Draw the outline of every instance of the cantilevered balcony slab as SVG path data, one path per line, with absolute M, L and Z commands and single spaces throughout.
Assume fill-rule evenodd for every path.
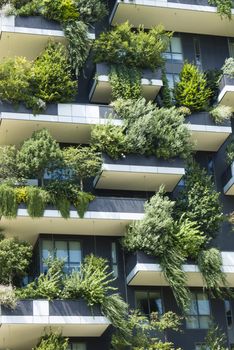
M 234 161 L 232 164 L 228 166 L 228 167 L 224 173 L 222 177 L 223 189 L 224 193 L 227 195 L 234 195 Z
M 35 59 L 38 55 L 45 47 L 49 40 L 51 40 L 58 42 L 65 43 L 66 41 L 63 31 L 59 23 L 47 20 L 40 16 L 7 16 L 3 14 L 0 17 L 0 60 L 1 60 L 7 57 L 22 56 L 30 60 Z M 90 31 L 89 35 L 90 39 L 94 39 L 95 37 L 94 33 Z
M 99 307 L 94 307 L 90 308 L 84 300 L 57 300 L 53 301 L 39 300 L 27 300 L 19 301 L 15 310 L 11 310 L 2 306 L 0 316 L 0 348 L 4 350 L 6 346 L 13 350 L 20 350 L 31 349 L 35 347 L 47 328 L 61 332 L 64 337 L 97 337 L 101 336 L 110 324 L 109 320 L 103 316 Z
M 24 206 L 19 207 L 16 219 L 8 219 L 4 217 L 1 218 L 1 226 L 8 236 L 17 236 L 22 239 L 29 241 L 31 243 L 35 242 L 39 233 L 69 234 L 94 235 L 120 236 L 124 234 L 127 226 L 133 221 L 142 219 L 144 215 L 144 207 L 145 199 L 137 198 L 101 197 L 96 197 L 96 199 L 90 203 L 83 219 L 79 218 L 78 214 L 74 207 L 70 209 L 70 218 L 66 219 L 62 218 L 61 213 L 52 207 L 45 210 L 43 218 L 33 218 L 29 217 L 27 210 Z
M 221 18 L 217 13 L 217 8 L 209 5 L 207 0 L 116 0 L 110 19 L 111 24 L 114 25 L 122 23 L 128 20 L 133 26 L 144 25 L 146 29 L 162 23 L 166 29 L 171 31 L 191 33 L 224 36 L 230 37 L 234 36 L 234 31 L 233 20 L 231 22 L 226 18 Z M 234 17 L 234 10 L 232 10 L 232 20 Z
M 141 252 L 137 252 L 129 257 L 127 261 L 127 281 L 128 285 L 133 286 L 167 286 L 168 283 L 163 274 L 159 263 L 156 259 Z M 187 280 L 187 285 L 190 287 L 200 287 L 204 286 L 204 282 L 201 274 L 199 269 L 197 265 L 188 263 L 183 265 L 183 269 L 186 274 Z M 222 252 L 223 270 L 226 274 L 227 280 L 230 287 L 234 287 L 234 252 Z
M 223 75 L 223 76 L 220 82 L 220 92 L 218 98 L 218 100 L 219 104 L 228 106 L 232 107 L 234 113 L 234 78 L 231 77 L 227 75 Z
M 100 64 L 96 64 L 96 72 L 93 84 L 90 91 L 89 98 L 91 102 L 100 103 L 110 103 L 112 99 L 111 94 L 111 87 L 109 79 L 109 74 L 111 69 L 109 65 L 102 63 L 98 63 Z M 150 70 L 143 70 L 142 75 L 141 81 L 142 95 L 147 100 L 154 100 L 158 94 L 160 90 L 163 85 L 161 78 L 161 71 L 159 70 L 153 72 Z
M 230 121 L 226 121 L 226 122 L 219 125 L 215 124 L 211 116 L 208 112 L 203 112 L 199 113 L 195 113 L 185 118 L 185 122 L 187 126 L 191 133 L 191 140 L 194 144 L 195 151 L 208 151 L 217 152 L 221 146 L 226 140 L 232 132 L 231 124 Z
M 49 105 L 47 109 L 43 114 L 35 115 L 29 110 L 22 106 L 16 109 L 15 107 L 9 104 L 4 103 L 0 105 L 0 145 L 7 145 L 11 144 L 20 145 L 23 141 L 31 136 L 33 132 L 45 128 L 49 130 L 51 134 L 58 142 L 69 143 L 90 143 L 91 128 L 95 125 L 100 124 L 104 124 L 108 122 L 107 118 L 110 111 L 109 106 L 98 106 L 87 104 L 59 104 Z M 112 120 L 113 125 L 121 125 L 122 121 L 118 120 Z
M 167 160 L 158 159 L 155 157 L 148 157 L 131 154 L 116 160 L 114 160 L 106 155 L 103 155 L 103 163 L 101 173 L 94 179 L 94 186 L 99 189 L 129 190 L 144 191 L 157 191 L 161 185 L 164 185 L 166 191 L 171 192 L 175 187 L 185 173 L 184 166 L 184 162 L 180 159 Z

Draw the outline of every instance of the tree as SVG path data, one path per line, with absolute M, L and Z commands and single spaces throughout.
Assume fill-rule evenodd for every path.
M 5 285 L 11 284 L 25 276 L 29 265 L 32 254 L 32 248 L 30 244 L 24 241 L 20 241 L 16 238 L 6 238 L 1 234 L 0 241 L 0 283 Z
M 47 334 L 42 337 L 37 347 L 32 350 L 67 350 L 68 346 L 68 339 L 63 337 L 61 334 L 54 332 L 49 333 L 51 334 Z
M 27 178 L 35 177 L 41 181 L 42 185 L 45 183 L 43 181 L 45 170 L 51 171 L 57 167 L 60 163 L 62 159 L 61 151 L 58 144 L 56 142 L 52 137 L 47 129 L 42 129 L 42 130 L 34 132 L 31 137 L 24 142 L 21 148 L 18 152 L 17 157 L 17 162 L 18 168 L 22 175 Z
M 228 350 L 228 347 L 225 346 L 226 340 L 225 334 L 220 331 L 219 327 L 214 324 L 212 324 L 207 334 L 207 336 L 205 340 L 205 346 L 201 348 L 203 349 L 201 350 L 205 350 L 208 348 L 212 350 Z
M 199 71 L 199 69 L 194 65 L 189 63 L 185 63 L 180 74 L 180 81 L 176 85 L 174 91 L 174 95 L 176 102 L 178 106 L 184 106 L 189 108 L 192 112 L 206 110 L 209 103 L 209 100 L 212 94 L 211 90 L 208 86 L 205 74 Z
M 79 178 L 81 191 L 83 191 L 83 180 L 86 178 L 97 175 L 100 170 L 102 162 L 100 154 L 94 151 L 94 149 L 90 147 L 69 147 L 63 150 L 63 158 L 66 165 L 71 171 L 74 175 L 74 176 Z
M 212 179 L 207 173 L 205 169 L 203 169 L 195 162 L 189 162 L 184 179 L 185 183 L 184 189 L 181 192 L 176 202 L 175 215 L 179 220 L 182 214 L 186 220 L 187 217 L 191 221 L 197 223 L 199 230 L 205 234 L 208 240 L 216 235 L 224 218 L 219 200 L 219 193 L 215 189 Z
M 162 101 L 163 107 L 168 108 L 172 107 L 173 103 L 172 104 L 172 99 L 171 92 L 169 86 L 168 80 L 166 74 L 165 67 L 163 67 L 162 70 L 162 76 L 163 86 L 161 90 L 162 96 Z
M 16 150 L 15 146 L 1 146 L 0 149 L 0 180 L 3 180 L 11 178 L 11 179 L 19 177 L 18 176 L 18 172 L 16 158 Z

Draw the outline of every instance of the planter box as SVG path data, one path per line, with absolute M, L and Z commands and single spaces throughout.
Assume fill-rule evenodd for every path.
M 220 92 L 218 98 L 218 102 L 222 105 L 226 105 L 232 107 L 232 108 L 234 112 L 234 78 L 231 77 L 227 75 L 223 75 L 223 76 L 220 82 L 219 89 L 220 87 Z

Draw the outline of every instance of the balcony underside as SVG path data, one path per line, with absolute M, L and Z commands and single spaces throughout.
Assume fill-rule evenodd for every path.
M 150 191 L 158 191 L 159 187 L 163 184 L 167 192 L 171 192 L 173 190 L 184 174 L 184 169 L 180 168 L 140 166 L 124 166 L 110 165 L 104 164 L 104 170 L 102 171 L 100 176 L 96 179 L 95 184 L 96 188 L 101 189 L 127 190 Z
M 4 349 L 8 348 L 12 350 L 30 350 L 36 346 L 42 335 L 44 335 L 46 330 L 48 331 L 53 330 L 62 333 L 63 336 L 68 337 L 98 337 L 102 335 L 109 325 L 109 323 L 105 317 L 100 316 L 94 317 L 64 316 L 58 317 L 38 316 L 32 317 L 34 316 L 0 316 L 1 327 L 0 328 L 0 348 Z
M 95 80 L 91 90 L 90 95 L 89 97 L 91 102 L 98 103 L 110 103 L 112 99 L 111 95 L 112 93 L 111 87 L 108 76 L 103 75 L 105 76 L 98 76 L 97 80 Z M 162 80 L 158 79 L 141 79 L 142 96 L 148 101 L 150 100 L 154 100 L 158 94 L 160 90 L 163 85 Z
M 124 234 L 127 226 L 133 221 L 143 219 L 143 213 L 121 212 L 87 211 L 83 219 L 80 219 L 76 211 L 71 211 L 69 220 L 62 218 L 59 212 L 55 210 L 45 210 L 44 216 L 40 218 L 33 218 L 29 217 L 26 209 L 19 209 L 18 212 L 17 218 L 13 219 L 8 219 L 2 216 L 1 223 L 1 227 L 6 232 L 6 236 L 16 236 L 33 244 L 36 240 L 39 233 L 59 234 L 84 235 L 97 235 L 120 236 Z
M 164 1 L 152 0 L 144 1 L 146 0 L 137 0 L 133 1 L 129 0 L 117 0 L 116 5 L 113 10 L 111 18 L 111 23 L 114 25 L 128 21 L 134 26 L 143 25 L 147 28 L 151 28 L 151 27 L 162 23 L 166 29 L 171 31 L 191 33 L 224 36 L 230 37 L 234 36 L 234 29 L 233 20 L 231 21 L 225 18 L 221 19 L 217 13 L 216 8 L 210 6 L 182 4 Z M 232 17 L 234 20 L 234 11 L 232 11 Z
M 216 126 L 187 124 L 188 128 L 191 132 L 191 140 L 194 144 L 194 149 L 197 151 L 206 151 L 217 152 L 222 145 L 226 140 L 232 132 L 232 131 L 231 127 L 225 126 Z
M 220 93 L 218 97 L 218 100 L 219 104 L 228 106 L 232 107 L 232 108 L 234 112 L 234 85 L 227 85 L 225 86 L 224 86 Z M 234 24 L 233 25 L 234 27 Z

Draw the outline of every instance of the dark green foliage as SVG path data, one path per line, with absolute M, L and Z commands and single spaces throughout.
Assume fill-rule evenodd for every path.
M 131 99 L 135 100 L 140 98 L 142 92 L 141 89 L 141 72 L 139 69 L 133 68 L 127 68 L 126 66 L 120 65 L 122 66 L 112 66 L 110 75 L 109 76 L 112 92 L 112 99 L 115 100 L 119 98 L 127 99 Z
M 217 297 L 221 298 L 228 295 L 229 291 L 228 290 L 228 285 L 225 274 L 222 270 L 222 264 L 223 266 L 222 257 L 220 251 L 215 248 L 210 248 L 212 249 L 201 251 L 198 257 L 198 265 L 203 277 L 205 285 L 208 290 L 213 297 Z
M 85 22 L 83 23 L 92 24 L 103 19 L 108 13 L 107 6 L 107 2 L 104 0 L 75 0 L 76 5 L 80 16 L 79 19 Z
M 35 61 L 31 71 L 34 87 L 34 95 L 39 98 L 46 102 L 68 102 L 73 101 L 77 90 L 77 82 L 72 80 L 71 74 L 70 72 L 71 68 L 68 63 L 68 59 L 66 50 L 64 46 L 59 43 L 54 43 L 52 41 Z
M 2 234 L 0 237 L 0 284 L 4 284 L 6 285 L 11 284 L 17 282 L 24 277 L 27 273 L 32 254 L 32 248 L 30 244 L 24 241 L 20 241 L 16 238 L 5 238 Z
M 36 348 L 32 349 L 33 350 L 67 350 L 68 348 L 68 339 L 64 338 L 61 334 L 53 332 L 50 333 L 45 335 L 41 338 L 41 339 L 39 343 Z
M 206 110 L 208 106 L 209 100 L 212 94 L 212 92 L 208 86 L 205 74 L 199 71 L 199 69 L 194 65 L 189 63 L 185 63 L 180 74 L 180 81 L 176 85 L 174 91 L 174 95 L 176 102 L 177 106 L 184 106 L 189 108 L 193 112 Z
M 225 334 L 221 332 L 220 328 L 214 324 L 212 324 L 209 330 L 205 339 L 205 344 L 203 348 L 202 346 L 202 350 L 206 350 L 208 348 L 212 350 L 228 350 L 228 348 L 226 346 L 226 338 Z
M 86 212 L 91 201 L 93 201 L 95 198 L 95 196 L 90 193 L 85 192 L 81 191 L 78 194 L 78 196 L 75 202 L 74 201 L 74 206 L 75 206 L 77 211 L 80 218 L 83 218 L 85 213 Z
M 0 181 L 3 180 L 15 179 L 18 177 L 18 173 L 16 159 L 16 147 L 14 146 L 1 146 L 0 149 Z
M 231 21 L 232 15 L 233 1 L 231 0 L 208 0 L 208 3 L 217 7 L 217 11 L 221 18 L 227 18 Z
M 16 217 L 17 213 L 18 206 L 16 194 L 13 187 L 9 186 L 5 184 L 1 184 L 3 185 L 0 185 L 0 216 L 4 216 L 8 218 L 12 218 Z
M 169 108 L 173 106 L 171 92 L 169 87 L 168 80 L 166 76 L 165 67 L 163 67 L 162 70 L 162 76 L 163 86 L 161 90 L 162 98 L 162 104 L 164 108 Z
M 139 26 L 135 31 L 132 30 L 132 26 L 127 22 L 114 27 L 110 32 L 103 32 L 93 45 L 94 57 L 95 62 L 104 62 L 116 65 L 124 65 L 128 67 L 141 68 L 149 68 L 153 70 L 160 66 L 164 62 L 161 53 L 165 51 L 168 45 L 171 34 L 165 31 L 163 27 L 161 26 L 154 27 L 147 32 L 144 30 L 143 26 Z
M 232 140 L 228 145 L 226 149 L 226 162 L 229 166 L 230 165 L 233 163 L 234 159 L 234 140 Z
M 72 21 L 76 20 L 79 16 L 75 2 L 76 1 L 70 0 L 43 0 L 42 3 L 42 13 L 45 17 L 49 19 L 58 21 L 58 22 L 62 23 L 66 22 L 70 20 Z
M 17 154 L 17 165 L 19 170 L 24 177 L 29 178 L 35 178 L 40 179 L 43 185 L 43 179 L 45 170 L 49 171 L 55 169 L 58 165 L 61 160 L 61 152 L 59 146 L 56 142 L 52 137 L 47 129 L 42 129 L 42 130 L 34 132 L 30 138 L 25 141 L 20 149 Z
M 188 163 L 188 165 L 184 179 L 185 181 L 185 186 L 180 194 L 176 204 L 176 217 L 180 218 L 183 213 L 185 218 L 197 223 L 199 230 L 205 234 L 208 240 L 216 235 L 219 229 L 220 225 L 224 218 L 219 200 L 219 193 L 215 189 L 214 185 L 211 178 L 204 169 L 203 169 L 195 162 Z
M 207 87 L 211 90 L 211 94 L 209 104 L 211 106 L 215 103 L 216 103 L 219 93 L 219 81 L 221 74 L 222 76 L 222 71 L 217 69 L 213 69 L 215 70 L 209 70 L 205 72 L 205 76 L 207 81 Z
M 32 187 L 28 186 L 26 194 L 27 196 L 26 205 L 27 203 L 27 210 L 30 217 L 42 217 L 44 213 L 46 206 L 48 203 L 50 199 L 48 192 L 40 188 L 36 187 Z

